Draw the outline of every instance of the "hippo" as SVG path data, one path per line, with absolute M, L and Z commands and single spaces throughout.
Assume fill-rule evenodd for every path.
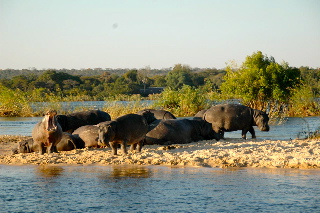
M 45 113 L 45 114 L 44 118 L 39 122 L 35 125 L 32 131 L 32 136 L 34 143 L 40 147 L 39 149 L 39 153 L 42 154 L 46 153 L 58 152 L 57 149 L 56 145 L 60 142 L 61 139 L 63 134 L 62 129 L 60 125 L 57 121 L 56 116 L 57 113 L 56 110 L 50 110 Z
M 269 127 L 268 123 L 269 119 L 268 115 L 265 112 L 248 107 L 243 105 L 237 104 L 222 104 L 213 106 L 204 113 L 203 119 L 212 124 L 213 131 L 219 132 L 221 138 L 224 138 L 224 132 L 242 130 L 242 138 L 246 140 L 246 134 L 248 131 L 252 134 L 252 138 L 256 138 L 255 132 L 253 126 L 258 126 L 261 131 L 269 131 Z
M 207 110 L 208 109 L 205 109 L 201 110 L 194 115 L 193 119 L 197 120 L 200 119 L 201 120 L 204 114 Z
M 179 119 L 165 119 L 163 120 L 158 120 L 149 125 L 148 133 L 146 135 L 145 144 L 151 145 L 154 144 L 165 145 L 178 144 L 182 144 L 194 142 L 202 140 L 209 140 L 214 139 L 219 140 L 219 134 L 212 129 L 211 124 L 203 120 Z
M 39 144 L 35 145 L 32 136 L 31 138 L 24 140 L 20 142 L 19 141 L 18 147 L 13 149 L 12 152 L 14 154 L 25 153 L 29 153 L 39 151 Z
M 99 128 L 98 125 L 84 125 L 86 126 L 82 126 L 75 130 L 72 134 L 74 136 L 82 143 L 84 147 L 99 147 L 98 144 L 98 140 L 99 136 L 98 132 Z M 103 121 L 102 123 L 104 123 Z
M 125 156 L 127 153 L 126 145 L 131 145 L 131 150 L 134 150 L 136 148 L 137 151 L 141 152 L 142 144 L 146 134 L 148 130 L 148 125 L 147 121 L 143 116 L 135 114 L 127 114 L 122 116 L 121 116 L 114 120 L 105 122 L 98 124 L 99 128 L 99 134 L 98 145 L 105 146 L 109 143 L 112 149 L 113 155 L 117 155 L 117 145 L 120 144 L 121 146 L 122 152 Z
M 176 118 L 171 112 L 163 110 L 147 109 L 143 109 L 145 110 L 141 110 L 136 113 L 140 115 L 145 111 L 149 111 L 155 115 L 153 116 L 157 119 L 176 119 Z
M 98 140 L 99 136 L 98 132 L 99 128 L 98 125 L 86 125 L 81 127 L 80 127 L 73 132 L 72 134 L 78 138 L 78 140 L 80 140 L 85 147 L 96 147 L 100 148 L 101 146 L 98 145 Z M 148 124 L 151 123 L 157 119 L 153 116 L 155 115 L 149 111 L 145 111 L 140 114 L 146 119 L 146 120 Z M 108 142 L 105 146 L 110 147 Z M 102 122 L 98 124 L 101 125 L 106 122 Z
M 157 119 L 154 114 L 154 113 L 147 109 L 146 110 L 142 110 L 136 113 L 137 114 L 143 116 L 146 120 L 148 124 L 149 124 L 155 121 L 156 119 L 157 121 Z
M 79 148 L 84 148 L 78 142 L 74 136 L 69 133 L 65 132 L 64 131 L 62 137 L 60 141 L 56 146 L 58 151 L 68 151 Z M 34 143 L 33 138 L 29 138 L 29 139 L 19 142 L 18 147 L 12 150 L 13 154 L 25 153 L 38 152 L 39 152 L 40 148 L 39 144 Z
M 62 128 L 63 132 L 67 132 L 71 133 L 76 129 L 82 126 L 87 125 L 95 125 L 101 122 L 106 121 L 110 121 L 111 119 L 110 115 L 106 112 L 98 110 L 89 110 L 87 111 L 83 111 L 69 114 L 65 115 L 57 115 L 57 120 Z
M 85 148 L 82 142 L 83 141 L 78 140 L 75 136 L 67 132 L 63 132 L 63 135 L 61 140 L 57 145 L 57 150 L 60 151 L 70 151 L 74 149 L 80 149 Z

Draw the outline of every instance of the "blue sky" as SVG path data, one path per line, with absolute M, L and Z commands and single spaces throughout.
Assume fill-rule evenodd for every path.
M 61 68 L 75 69 L 88 68 L 134 68 L 139 69 L 148 66 L 159 69 L 172 67 L 176 64 L 184 64 L 192 67 L 207 68 L 223 68 L 233 60 L 239 64 L 243 62 L 247 56 L 257 51 L 261 51 L 266 55 L 274 57 L 277 62 L 287 61 L 290 66 L 307 66 L 315 68 L 320 67 L 320 0 L 230 0 L 226 1 L 218 0 L 0 0 L 0 69 L 14 68 L 21 69 L 34 67 L 38 69 Z

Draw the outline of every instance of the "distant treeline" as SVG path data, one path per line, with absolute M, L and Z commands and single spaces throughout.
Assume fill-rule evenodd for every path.
M 62 97 L 78 95 L 85 96 L 92 100 L 103 100 L 123 94 L 127 95 L 136 94 L 147 95 L 140 92 L 149 87 L 170 87 L 174 89 L 180 89 L 183 84 L 198 87 L 204 85 L 206 81 L 210 81 L 215 88 L 218 88 L 221 84 L 226 71 L 213 68 L 207 68 L 203 69 L 197 68 L 192 68 L 186 65 L 177 64 L 172 68 L 158 70 L 156 69 L 151 69 L 147 67 L 143 69 L 100 69 L 102 68 L 79 70 L 72 69 L 70 70 L 66 69 L 54 70 L 56 69 L 46 70 L 27 69 L 19 70 L 14 70 L 10 69 L 4 70 L 0 70 L 0 83 L 4 86 L 10 89 L 18 89 L 24 92 L 32 92 L 37 91 L 41 97 L 41 93 L 51 93 Z
M 122 75 L 127 72 L 134 69 L 124 69 L 120 68 L 116 69 L 108 68 L 102 68 L 74 69 L 45 69 L 39 70 L 35 68 L 31 68 L 27 69 L 23 69 L 19 70 L 15 69 L 0 69 L 0 79 L 12 79 L 12 77 L 22 75 L 30 75 L 28 74 L 42 75 L 44 72 L 51 71 L 61 72 L 76 76 L 97 76 L 102 75 L 105 73 L 120 75 Z M 172 68 L 160 69 L 151 69 L 147 68 L 150 72 L 150 76 L 159 75 L 164 75 L 168 73 L 171 69 Z
M 139 69 L 119 68 L 115 69 L 109 68 L 99 68 L 77 69 L 44 69 L 40 70 L 35 68 L 23 69 L 0 69 L 0 79 L 12 79 L 12 77 L 22 75 L 28 75 L 30 74 L 41 75 L 45 72 L 49 71 L 53 71 L 66 73 L 71 75 L 80 76 L 97 76 L 102 75 L 105 73 L 120 75 L 122 75 L 131 70 L 135 70 L 142 71 L 147 74 L 148 74 L 148 77 L 152 77 L 156 75 L 165 75 L 173 69 L 174 68 L 153 69 L 146 67 L 147 68 Z M 202 72 L 208 70 L 218 70 L 214 68 L 190 68 L 191 72 L 198 73 L 198 72 Z

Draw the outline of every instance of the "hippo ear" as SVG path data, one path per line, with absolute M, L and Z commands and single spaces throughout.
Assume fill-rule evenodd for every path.
M 104 125 L 106 126 L 102 126 L 102 130 L 106 132 L 111 132 L 113 130 L 111 125 Z

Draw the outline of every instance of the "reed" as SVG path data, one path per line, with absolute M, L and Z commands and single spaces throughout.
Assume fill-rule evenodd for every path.
M 14 91 L 7 88 L 1 85 L 0 86 L 0 116 L 12 117 L 23 116 L 21 117 L 31 116 L 32 114 L 32 110 L 28 103 L 28 98 L 22 91 L 18 90 Z
M 141 110 L 152 107 L 152 106 L 142 103 L 139 101 L 136 101 L 132 102 L 123 103 L 115 102 L 110 102 L 104 105 L 104 106 L 102 110 L 110 114 L 111 118 L 114 119 L 120 116 L 131 113 L 136 113 Z

